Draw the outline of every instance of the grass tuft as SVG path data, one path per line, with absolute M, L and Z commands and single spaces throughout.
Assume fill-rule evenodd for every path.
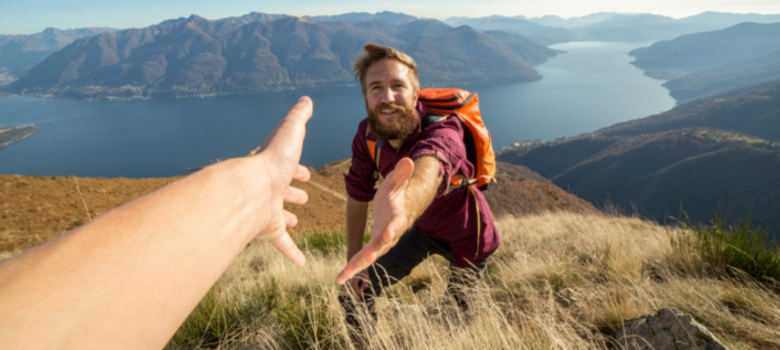
M 710 224 L 700 224 L 690 227 L 694 234 L 676 238 L 672 242 L 676 249 L 682 252 L 694 252 L 698 254 L 707 270 L 712 273 L 721 274 L 727 274 L 733 277 L 737 277 L 743 273 L 755 279 L 769 284 L 778 287 L 777 283 L 780 279 L 780 245 L 772 242 L 767 231 L 759 227 L 752 226 L 749 220 L 736 224 L 729 224 L 724 218 L 716 216 Z

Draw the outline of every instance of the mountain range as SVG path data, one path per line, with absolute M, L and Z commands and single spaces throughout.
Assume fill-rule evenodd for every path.
M 539 79 L 540 75 L 531 66 L 554 56 L 557 52 L 520 37 L 503 33 L 482 33 L 465 26 L 454 28 L 435 20 L 416 20 L 397 25 L 379 20 L 359 22 L 327 21 L 316 22 L 310 19 L 290 16 L 253 13 L 248 15 L 212 21 L 196 16 L 167 21 L 150 27 L 109 32 L 78 40 L 51 55 L 10 86 L 13 92 L 25 94 L 67 95 L 85 98 L 135 98 L 159 95 L 207 95 L 250 91 L 353 84 L 354 80 L 350 65 L 365 43 L 373 42 L 393 46 L 405 51 L 417 60 L 422 85 L 461 84 L 503 81 L 526 81 Z
M 306 16 L 304 17 L 316 22 L 346 22 L 353 23 L 377 21 L 387 22 L 396 25 L 400 25 L 422 19 L 417 17 L 401 13 L 397 13 L 388 11 L 384 11 L 375 13 L 361 12 L 354 12 L 336 15 L 312 16 Z
M 743 23 L 722 30 L 686 35 L 667 41 L 656 42 L 650 46 L 633 50 L 629 54 L 636 58 L 633 64 L 645 70 L 647 75 L 670 80 L 664 84 L 678 102 L 683 103 L 701 97 L 724 93 L 780 79 L 780 22 L 771 24 Z
M 580 35 L 571 30 L 558 27 L 554 27 L 536 23 L 524 17 L 489 16 L 480 18 L 458 17 L 453 17 L 446 20 L 447 23 L 454 26 L 467 25 L 482 31 L 501 31 L 514 34 L 521 35 L 541 44 L 548 45 L 561 42 L 574 41 L 580 39 Z
M 686 74 L 695 71 L 714 68 L 722 65 L 768 54 L 780 49 L 780 22 L 771 24 L 743 23 L 722 30 L 685 35 L 672 40 L 657 42 L 648 47 L 632 50 L 629 54 L 635 57 L 634 64 L 652 73 L 653 70 L 676 71 Z
M 29 35 L 0 35 L 0 86 L 7 84 L 24 74 L 37 64 L 44 60 L 47 56 L 78 39 L 96 35 L 113 29 L 107 28 L 86 28 L 63 30 L 48 28 L 41 32 Z
M 521 16 L 493 16 L 477 18 L 465 17 L 454 17 L 444 20 L 451 25 L 468 25 L 480 30 L 499 30 L 525 36 L 546 45 L 559 42 L 576 41 L 623 41 L 642 42 L 672 39 L 682 35 L 723 29 L 741 23 L 748 22 L 765 23 L 780 22 L 780 15 L 741 14 L 706 12 L 693 16 L 677 19 L 665 16 L 646 14 L 627 14 L 606 12 L 564 19 L 557 16 L 547 16 L 532 18 Z
M 551 180 L 557 185 L 599 206 L 614 206 L 662 222 L 678 219 L 681 213 L 694 222 L 707 222 L 718 214 L 733 220 L 749 218 L 755 223 L 766 226 L 776 239 L 780 238 L 780 205 L 777 199 L 780 192 L 780 80 L 773 85 L 748 91 L 735 96 L 702 99 L 680 106 L 661 114 L 612 126 L 586 135 L 544 143 L 532 143 L 503 152 L 498 158 L 506 162 L 523 165 Z

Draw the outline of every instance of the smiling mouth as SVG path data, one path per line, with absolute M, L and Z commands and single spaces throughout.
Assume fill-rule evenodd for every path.
M 387 108 L 389 109 L 384 109 L 379 112 L 383 115 L 387 115 L 394 114 L 400 112 L 398 109 L 393 109 Z

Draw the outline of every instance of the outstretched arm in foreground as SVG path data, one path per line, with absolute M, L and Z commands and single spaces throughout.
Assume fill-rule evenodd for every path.
M 285 230 L 285 225 L 293 226 L 298 219 L 283 209 L 283 202 L 301 204 L 307 201 L 306 192 L 288 186 L 292 179 L 307 180 L 310 172 L 298 164 L 307 121 L 312 114 L 312 101 L 305 96 L 295 105 L 269 138 L 252 156 L 220 162 L 150 194 L 115 209 L 72 232 L 0 264 L 0 342 L 3 348 L 31 349 L 36 348 L 162 348 L 198 302 L 244 247 L 255 237 L 266 238 L 296 264 L 303 265 L 305 259 Z
M 440 172 L 440 161 L 430 156 L 422 156 L 413 162 L 410 158 L 404 158 L 399 161 L 393 171 L 388 175 L 380 186 L 375 196 L 373 209 L 374 217 L 374 224 L 370 240 L 362 249 L 352 256 L 347 264 L 337 277 L 337 283 L 342 284 L 369 266 L 396 244 L 403 234 L 430 205 L 443 178 Z

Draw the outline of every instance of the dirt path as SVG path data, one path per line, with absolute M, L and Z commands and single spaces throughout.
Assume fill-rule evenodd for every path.
M 310 180 L 307 183 L 314 186 L 323 191 L 330 194 L 343 201 L 346 202 L 347 200 L 346 196 L 331 189 L 323 185 L 322 185 Z

